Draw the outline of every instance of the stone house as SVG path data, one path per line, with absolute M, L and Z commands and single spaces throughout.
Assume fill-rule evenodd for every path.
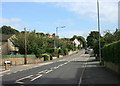
M 1 48 L 1 54 L 4 55 L 14 54 L 18 53 L 18 48 L 14 46 L 15 45 L 11 42 L 11 38 L 15 36 L 16 35 L 2 35 L 2 39 Z

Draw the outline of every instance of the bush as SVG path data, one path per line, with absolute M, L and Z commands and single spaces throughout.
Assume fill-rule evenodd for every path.
M 104 46 L 104 48 L 102 50 L 102 54 L 103 60 L 110 62 L 116 63 L 120 63 L 120 41 L 115 41 L 117 42 L 114 42 Z
M 67 49 L 63 49 L 64 54 L 62 55 L 68 55 L 68 49 L 66 48 Z
M 54 48 L 49 48 L 45 51 L 48 53 L 54 53 Z
M 59 49 L 58 52 L 59 55 L 64 55 L 64 53 L 62 49 Z
M 44 61 L 46 61 L 50 59 L 50 55 L 48 54 L 42 54 L 42 57 L 44 57 Z

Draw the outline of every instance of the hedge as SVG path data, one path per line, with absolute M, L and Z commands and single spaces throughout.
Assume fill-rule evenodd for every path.
M 115 42 L 114 42 L 104 46 L 102 50 L 102 56 L 104 61 L 106 61 L 116 63 L 120 63 L 120 40 Z
M 44 61 L 46 61 L 50 59 L 50 55 L 48 54 L 42 54 L 42 57 L 44 57 Z

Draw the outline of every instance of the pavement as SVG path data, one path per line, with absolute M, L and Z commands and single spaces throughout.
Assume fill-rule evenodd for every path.
M 13 66 L 14 70 L 12 73 L 12 69 L 8 72 L 4 73 L 3 77 L 2 75 L 2 80 L 3 86 L 67 86 L 65 85 L 70 86 L 118 86 L 120 85 L 118 76 L 114 73 L 108 70 L 103 66 L 99 65 L 99 61 L 97 61 L 96 62 L 95 57 L 90 57 L 90 55 L 88 54 L 84 54 L 84 50 L 82 51 L 81 51 L 72 55 L 66 57 L 62 59 L 50 61 L 53 63 L 49 63 L 49 60 L 48 62 L 35 65 L 31 65 L 27 66 L 27 65 L 14 68 Z M 15 71 L 19 70 L 23 69 L 25 69 L 24 70 L 16 72 Z M 20 68 L 22 69 L 19 69 Z M 27 68 L 29 69 L 26 69 Z
M 95 57 L 90 57 L 88 61 L 87 62 L 84 74 L 83 76 L 81 85 L 84 86 L 120 86 L 120 81 L 119 83 L 120 79 L 116 73 L 106 68 L 102 65 L 100 65 L 99 61 L 97 61 L 96 62 Z

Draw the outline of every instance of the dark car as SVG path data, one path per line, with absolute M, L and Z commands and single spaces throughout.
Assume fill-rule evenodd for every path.
M 85 53 L 85 54 L 89 54 L 88 50 L 86 48 Z

